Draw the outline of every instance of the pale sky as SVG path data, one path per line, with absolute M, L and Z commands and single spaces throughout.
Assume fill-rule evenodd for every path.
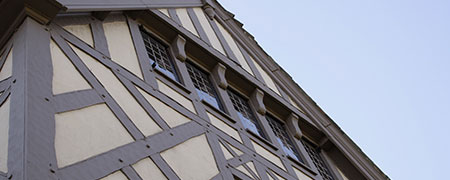
M 252 34 L 265 51 L 273 57 L 315 101 L 392 180 L 442 180 L 449 179 L 448 174 L 450 170 L 450 129 L 450 1 L 444 0 L 293 0 L 278 1 L 257 0 L 220 0 L 221 4 L 232 13 L 244 24 L 244 28 Z

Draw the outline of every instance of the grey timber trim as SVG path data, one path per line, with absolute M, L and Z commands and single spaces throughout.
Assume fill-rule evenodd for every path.
M 171 19 L 180 25 L 181 25 L 181 21 L 178 16 L 176 12 L 175 8 L 169 8 L 168 11 L 169 14 Z
M 126 166 L 121 169 L 121 170 L 126 176 L 129 180 L 142 180 L 142 179 L 137 173 L 131 166 Z
M 43 26 L 30 18 L 26 18 L 14 40 L 15 48 L 13 52 L 13 82 L 11 100 L 11 110 L 8 153 L 8 165 L 9 169 L 8 176 L 17 179 L 27 179 L 31 177 L 41 179 L 56 179 L 55 173 L 53 174 L 56 163 L 55 151 L 53 147 L 54 133 L 53 109 L 50 102 L 52 95 L 52 76 L 49 46 L 42 46 L 42 44 L 49 44 L 50 36 Z
M 110 57 L 110 54 L 107 43 L 104 30 L 102 21 L 97 20 L 93 20 L 90 25 L 91 27 L 94 43 L 94 45 L 95 49 L 96 49 L 102 53 L 106 56 Z
M 188 15 L 189 15 L 192 21 L 192 22 L 198 33 L 200 38 L 201 39 L 207 43 L 207 44 L 211 44 L 211 43 L 205 31 L 201 25 L 201 24 L 197 16 L 192 8 L 187 8 Z
M 251 59 L 250 55 L 248 54 L 247 50 L 245 50 L 238 42 L 237 44 L 239 48 L 239 49 L 243 55 L 251 69 L 256 79 L 257 79 L 264 84 L 264 80 L 261 74 L 257 68 L 256 67 L 254 63 Z
M 8 161 L 7 159 L 8 172 L 7 177 L 13 177 L 20 180 L 25 178 L 26 175 L 25 170 L 25 154 L 23 153 L 25 150 L 25 121 L 26 117 L 25 112 L 25 93 L 26 81 L 25 71 L 27 42 L 26 42 L 28 26 L 26 21 L 19 28 L 17 32 L 11 41 L 14 46 L 13 53 L 12 76 L 13 81 L 15 80 L 11 87 L 10 104 L 10 119 L 9 126 L 8 149 Z
M 156 88 L 157 88 L 157 84 L 155 78 L 155 76 L 152 72 L 151 74 L 152 68 L 149 61 L 149 60 L 144 43 L 144 41 L 140 32 L 138 23 L 134 20 L 128 17 L 127 19 L 130 30 L 131 36 L 133 40 L 134 45 L 136 49 L 136 53 L 140 64 L 141 69 L 145 82 L 147 82 L 151 87 Z
M 105 102 L 106 101 L 100 97 L 102 96 L 99 96 L 98 92 L 93 89 L 89 89 L 87 90 L 82 90 L 74 92 L 70 92 L 56 95 L 53 96 L 53 103 L 55 107 L 55 112 L 58 113 L 74 110 L 93 105 Z M 67 103 L 67 102 L 71 102 L 72 103 Z
M 234 53 L 231 49 L 224 36 L 220 30 L 218 26 L 215 21 L 208 18 L 207 18 L 211 26 L 220 42 L 228 57 L 236 63 L 240 65 L 239 60 L 238 62 L 237 58 Z
M 151 156 L 150 157 L 157 166 L 158 166 L 168 179 L 180 180 L 180 179 L 167 163 L 164 160 L 159 154 L 155 154 Z

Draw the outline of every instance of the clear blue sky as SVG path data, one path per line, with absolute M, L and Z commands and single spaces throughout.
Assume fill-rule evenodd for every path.
M 232 13 L 243 23 L 246 30 L 253 34 L 258 42 L 333 119 L 392 180 L 442 180 L 449 179 L 448 174 L 450 170 L 450 6 L 450 0 L 289 0 L 279 1 L 257 0 L 220 0 L 221 4 Z

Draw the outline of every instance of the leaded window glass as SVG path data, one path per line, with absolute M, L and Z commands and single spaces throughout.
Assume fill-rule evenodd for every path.
M 299 154 L 293 143 L 293 142 L 289 135 L 288 136 L 286 125 L 273 117 L 267 114 L 266 118 L 272 130 L 277 138 L 277 140 L 280 144 L 284 152 L 289 156 L 301 162 L 303 162 L 299 155 Z
M 306 150 L 320 174 L 324 180 L 334 180 L 330 170 L 323 159 L 320 154 L 320 150 L 317 148 L 312 144 L 306 140 L 302 140 L 302 142 Z
M 147 31 L 142 28 L 141 27 L 141 32 L 144 42 L 145 47 L 149 58 L 153 68 L 156 68 L 173 79 L 177 80 L 176 72 L 172 61 L 169 54 L 168 47 L 166 46 L 155 38 L 150 35 Z
M 265 137 L 260 125 L 256 119 L 248 103 L 248 101 L 238 94 L 232 91 L 228 90 L 228 94 L 233 105 L 235 110 L 238 112 L 238 115 L 242 122 L 245 128 L 262 137 Z
M 198 68 L 194 65 L 188 62 L 189 63 L 186 63 L 187 70 L 200 98 L 205 101 L 219 109 L 223 110 L 214 87 L 213 87 L 208 74 L 199 68 Z

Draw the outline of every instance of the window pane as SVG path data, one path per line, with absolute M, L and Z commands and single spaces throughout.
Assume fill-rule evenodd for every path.
M 235 110 L 238 112 L 238 115 L 242 122 L 245 128 L 262 137 L 265 138 L 264 134 L 259 123 L 257 122 L 255 117 L 253 114 L 247 101 L 239 95 L 229 90 L 228 94 L 233 105 Z
M 223 110 L 221 105 L 218 100 L 216 92 L 213 87 L 208 75 L 203 71 L 190 63 L 186 63 L 186 65 L 188 72 L 200 98 L 201 99 L 209 103 L 219 109 Z
M 285 125 L 281 122 L 270 116 L 266 116 L 267 121 L 268 119 L 269 124 L 284 152 L 289 156 L 303 163 L 303 161 L 300 157 L 297 150 L 293 144 L 293 142 L 287 132 Z
M 323 178 L 325 180 L 334 180 L 333 176 L 332 176 L 331 172 L 328 168 L 324 161 L 320 155 L 320 153 L 314 145 L 310 143 L 305 140 L 302 140 L 302 142 L 305 148 L 312 160 L 314 164 L 317 168 L 320 174 Z
M 158 69 L 173 79 L 177 80 L 177 79 L 174 66 L 172 62 L 168 53 L 168 48 L 150 35 L 150 34 L 141 28 L 141 32 L 147 52 L 148 56 L 153 67 Z

